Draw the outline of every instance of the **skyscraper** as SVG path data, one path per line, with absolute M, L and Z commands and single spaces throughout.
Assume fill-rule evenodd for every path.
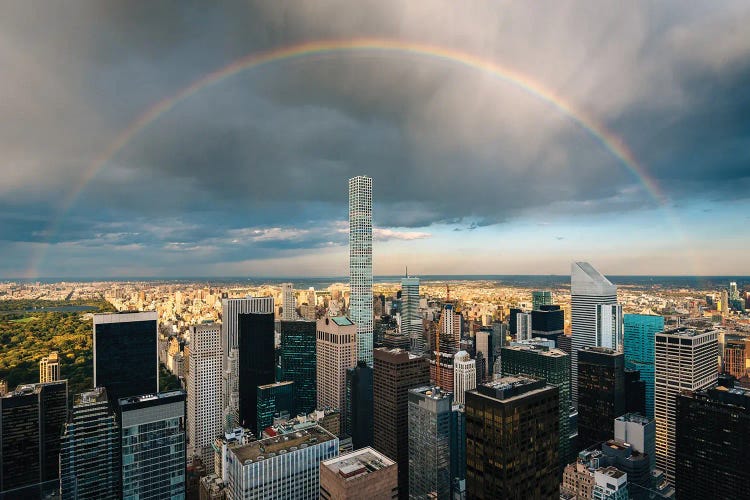
M 94 330 L 93 334 L 94 354 L 94 387 L 106 387 L 110 400 L 115 401 L 120 398 L 158 392 L 158 370 L 157 321 L 158 317 L 156 312 L 117 313 L 95 314 L 93 320 Z
M 193 456 L 198 456 L 205 465 L 213 461 L 213 450 L 212 445 L 216 437 L 222 434 L 223 429 L 222 382 L 222 366 L 221 325 L 212 323 L 190 326 L 189 367 L 187 378 L 187 408 L 188 460 L 192 462 Z
M 618 304 L 599 304 L 596 306 L 597 330 L 597 344 L 595 345 L 611 349 L 618 349 L 622 346 L 623 340 L 623 319 L 622 306 Z
M 357 327 L 349 318 L 343 317 L 325 318 L 317 319 L 317 406 L 321 409 L 328 407 L 338 409 L 342 414 L 345 410 L 346 404 L 346 374 L 347 370 L 356 366 L 357 360 L 357 346 L 356 341 Z
M 58 353 L 56 352 L 52 352 L 47 356 L 42 358 L 42 359 L 39 363 L 39 382 L 41 383 L 52 382 L 60 380 L 60 367 Z
M 51 491 L 56 491 L 59 487 L 59 474 L 58 459 L 60 451 L 60 434 L 67 415 L 67 380 L 54 382 L 19 386 L 11 393 L 0 398 L 0 497 L 9 498 L 41 498 Z
M 357 176 L 349 180 L 349 241 L 350 263 L 350 318 L 357 327 L 357 359 L 366 361 L 370 367 L 373 363 L 373 297 L 372 286 L 373 282 L 372 269 L 372 178 L 364 176 Z
M 502 376 L 528 375 L 542 379 L 559 390 L 559 449 L 560 471 L 575 458 L 576 450 L 573 438 L 576 430 L 570 428 L 570 417 L 572 406 L 570 391 L 570 356 L 559 349 L 549 349 L 540 345 L 529 344 L 506 347 L 502 348 Z
M 653 418 L 654 414 L 654 341 L 656 333 L 664 330 L 664 317 L 656 315 L 636 314 L 627 314 L 623 316 L 624 326 L 624 346 L 625 368 L 639 371 L 641 380 L 645 381 L 645 396 L 646 416 Z
M 409 498 L 426 498 L 447 499 L 451 498 L 451 440 L 452 394 L 430 386 L 425 386 L 409 390 L 408 396 L 408 424 Z
M 295 382 L 291 381 L 282 381 L 258 386 L 257 391 L 257 428 L 253 429 L 257 434 L 258 437 L 262 436 L 264 430 L 274 423 L 274 418 L 276 414 L 284 415 L 288 418 L 296 416 L 295 393 Z
M 491 343 L 492 339 L 490 332 L 480 330 L 476 332 L 475 340 L 476 344 L 476 350 L 477 354 L 481 353 L 484 360 L 486 360 L 481 374 L 481 379 L 483 380 L 489 377 L 493 359 L 492 352 L 493 351 Z
M 505 377 L 483 384 L 466 394 L 466 458 L 467 464 L 466 481 L 467 499 L 521 498 L 559 499 L 558 471 L 559 467 L 558 448 L 558 390 L 545 382 L 527 377 Z
M 406 277 L 401 279 L 402 297 L 401 320 L 401 331 L 410 338 L 410 350 L 417 355 L 423 355 L 425 352 L 425 340 L 424 329 L 422 319 L 419 313 L 419 300 L 420 302 L 419 287 L 420 283 L 419 278 L 411 277 Z
M 282 291 L 282 313 L 281 320 L 292 321 L 297 319 L 295 295 L 294 294 L 293 283 L 284 283 L 281 285 Z
M 248 297 L 234 299 L 222 298 L 222 346 L 224 358 L 222 390 L 223 394 L 223 403 L 228 420 L 226 424 L 230 428 L 239 423 L 239 382 L 238 378 L 239 364 L 239 345 L 238 341 L 239 323 L 239 315 L 253 313 L 274 315 L 274 302 L 273 297 Z
M 631 413 L 617 417 L 614 422 L 614 439 L 624 442 L 629 443 L 636 452 L 647 455 L 649 459 L 649 468 L 652 472 L 655 467 L 655 460 L 656 427 L 654 419 L 637 414 Z
M 533 338 L 542 338 L 555 341 L 555 347 L 559 347 L 559 337 L 564 336 L 564 312 L 559 305 L 553 305 L 541 305 L 539 309 L 531 310 L 531 325 Z
M 615 286 L 587 262 L 573 262 L 571 268 L 571 311 L 572 345 L 571 369 L 572 381 L 572 397 L 574 405 L 578 405 L 578 350 L 599 345 L 597 341 L 599 334 L 599 320 L 597 305 L 617 305 L 617 291 Z
M 579 449 L 586 448 L 593 444 L 611 439 L 613 434 L 613 423 L 614 419 L 624 414 L 626 410 L 624 359 L 622 354 L 611 349 L 602 347 L 589 347 L 578 352 L 579 386 L 578 415 L 578 429 Z
M 516 314 L 516 341 L 522 341 L 531 339 L 532 333 L 532 318 L 531 313 L 520 312 Z
M 373 445 L 373 369 L 363 361 L 358 361 L 357 366 L 346 370 L 346 405 L 344 432 L 352 437 L 352 443 L 354 450 Z
M 373 414 L 374 430 L 374 447 L 398 463 L 399 491 L 399 498 L 408 498 L 408 481 L 409 475 L 408 456 L 408 390 L 429 384 L 429 365 L 426 358 L 414 355 L 404 350 L 379 348 L 374 350 L 374 410 Z
M 461 404 L 465 404 L 465 392 L 476 388 L 476 363 L 466 351 L 460 351 L 454 355 L 453 369 L 454 367 L 454 383 L 453 385 L 455 397 L 455 402 Z
M 243 427 L 253 430 L 257 429 L 257 396 L 258 386 L 273 383 L 275 379 L 275 346 L 274 313 L 239 313 L 238 318 L 239 355 L 238 364 L 239 422 Z
M 63 500 L 71 500 L 87 498 L 97 498 L 105 500 L 116 500 L 119 496 L 120 474 L 120 430 L 115 414 L 106 393 L 106 389 L 100 387 L 79 395 L 74 403 L 70 417 L 64 428 L 61 440 L 60 461 L 60 492 Z
M 692 392 L 683 392 L 677 397 L 676 456 L 676 473 L 675 486 L 678 499 L 686 500 L 713 498 L 750 498 L 750 469 L 747 465 L 747 451 L 750 446 L 750 390 L 739 388 L 716 387 Z
M 135 397 L 121 398 L 118 403 L 121 428 L 121 460 L 122 498 L 126 500 L 139 499 L 184 498 L 185 493 L 186 441 L 185 430 L 185 392 L 180 390 L 164 393 L 143 395 Z
M 668 481 L 674 485 L 675 473 L 676 415 L 677 397 L 681 390 L 697 391 L 715 384 L 718 377 L 717 361 L 718 353 L 718 332 L 712 330 L 702 331 L 684 327 L 655 334 L 655 394 L 654 399 L 656 426 L 656 462 L 659 469 L 663 470 Z
M 316 321 L 290 321 L 282 320 L 280 324 L 281 342 L 280 350 L 281 380 L 294 381 L 296 398 L 296 412 L 307 414 L 316 409 L 317 401 L 317 371 L 316 350 L 317 338 Z
M 540 306 L 545 305 L 552 305 L 552 296 L 551 291 L 547 290 L 545 291 L 532 291 L 532 310 L 540 310 Z

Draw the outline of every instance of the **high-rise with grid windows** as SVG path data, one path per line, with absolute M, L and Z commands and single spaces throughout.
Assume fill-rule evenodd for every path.
M 372 178 L 365 176 L 357 176 L 349 180 L 349 240 L 350 262 L 350 317 L 357 327 L 357 359 L 366 361 L 370 367 L 373 363 L 373 295 L 372 288 L 373 284 L 372 263 Z

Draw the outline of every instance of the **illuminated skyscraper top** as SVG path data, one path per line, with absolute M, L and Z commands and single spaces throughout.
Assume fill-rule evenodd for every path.
M 357 357 L 372 367 L 373 361 L 373 300 L 372 287 L 373 283 L 372 266 L 372 178 L 365 176 L 357 176 L 349 180 L 349 240 L 350 262 L 350 319 L 357 325 Z

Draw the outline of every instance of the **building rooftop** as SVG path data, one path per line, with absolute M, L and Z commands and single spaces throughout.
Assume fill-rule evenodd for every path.
M 258 386 L 258 389 L 268 389 L 281 386 L 285 386 L 294 384 L 294 382 L 292 381 L 278 381 L 280 382 L 276 382 L 268 384 Z
M 398 360 L 411 360 L 416 359 L 424 357 L 422 356 L 416 355 L 407 350 L 399 348 L 386 348 L 383 347 L 374 349 L 374 355 L 379 354 L 384 355 L 387 357 L 392 357 L 401 358 Z
M 354 325 L 354 324 L 348 317 L 344 316 L 339 316 L 335 317 L 330 318 L 336 325 L 341 326 L 347 326 Z
M 718 333 L 718 331 L 713 328 L 704 328 L 704 329 L 689 327 L 680 327 L 674 329 L 666 330 L 662 332 L 659 332 L 655 335 L 666 335 L 684 337 L 694 337 L 710 333 Z
M 334 472 L 338 472 L 339 475 L 347 481 L 387 468 L 395 465 L 394 461 L 370 447 L 366 447 L 322 462 L 322 465 Z
M 180 397 L 184 398 L 186 394 L 185 390 L 174 390 L 174 391 L 155 393 L 129 397 L 119 399 L 118 403 L 121 408 L 142 403 L 146 403 L 163 400 L 176 397 Z
M 438 386 L 423 386 L 416 388 L 410 390 L 410 391 L 424 396 L 429 399 L 438 400 L 447 399 L 452 397 L 452 393 L 444 391 Z
M 473 391 L 467 392 L 477 392 L 482 395 L 505 401 L 524 396 L 534 392 L 546 389 L 547 385 L 545 380 L 524 376 L 506 376 L 480 385 Z
M 611 356 L 615 356 L 622 355 L 622 353 L 610 348 L 599 346 L 588 346 L 581 350 L 583 350 L 599 354 Z
M 296 451 L 299 449 L 338 439 L 318 425 L 309 428 L 292 433 L 274 436 L 247 444 L 231 447 L 230 450 L 243 465 L 249 462 L 258 461 L 274 457 L 277 455 Z
M 616 418 L 615 420 L 623 422 L 628 422 L 637 423 L 643 425 L 647 425 L 655 421 L 653 419 L 649 418 L 642 415 L 638 413 L 628 413 L 623 415 Z
M 610 466 L 608 467 L 600 468 L 595 471 L 599 473 L 612 478 L 618 479 L 624 476 L 626 473 L 614 467 Z
M 502 348 L 515 351 L 531 351 L 539 355 L 543 356 L 556 358 L 568 356 L 568 354 L 561 350 L 556 348 L 548 348 L 542 344 L 524 343 L 516 343 L 515 345 L 505 346 Z
M 108 402 L 108 396 L 105 387 L 98 387 L 88 391 L 84 392 L 76 396 L 74 406 L 79 406 L 96 403 L 104 402 Z

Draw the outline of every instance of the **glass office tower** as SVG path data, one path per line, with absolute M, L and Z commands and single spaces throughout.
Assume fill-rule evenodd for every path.
M 656 333 L 664 330 L 664 317 L 656 315 L 634 314 L 624 314 L 624 346 L 625 368 L 629 370 L 636 370 L 640 372 L 640 379 L 645 382 L 646 389 L 645 393 L 646 416 L 653 418 L 654 414 L 654 341 Z

